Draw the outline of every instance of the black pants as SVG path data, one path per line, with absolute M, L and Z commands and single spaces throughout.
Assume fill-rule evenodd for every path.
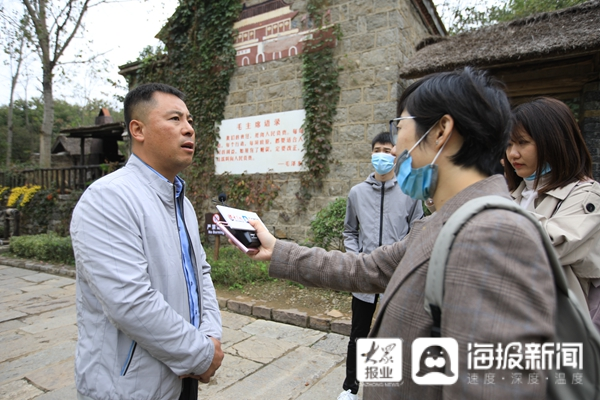
M 378 295 L 376 295 L 374 303 L 370 303 L 360 300 L 353 296 L 352 299 L 352 311 L 351 332 L 348 347 L 346 365 L 346 377 L 342 387 L 344 391 L 350 389 L 353 394 L 357 394 L 359 387 L 359 383 L 356 378 L 357 377 L 356 364 L 356 339 L 367 337 L 370 330 L 372 319 L 377 305 Z
M 197 400 L 198 396 L 198 380 L 191 378 L 184 378 L 182 381 L 182 391 L 179 400 Z

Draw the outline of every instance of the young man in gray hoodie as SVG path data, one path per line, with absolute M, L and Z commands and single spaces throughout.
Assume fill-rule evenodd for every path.
M 388 132 L 381 132 L 372 141 L 372 154 L 371 159 L 375 172 L 370 174 L 366 180 L 352 187 L 348 196 L 344 234 L 344 244 L 347 252 L 360 253 L 370 253 L 379 246 L 391 244 L 402 239 L 408 232 L 413 221 L 421 218 L 423 214 L 421 201 L 413 200 L 402 192 L 392 171 L 395 159 L 391 153 L 393 146 L 393 136 Z M 343 384 L 343 392 L 338 396 L 338 400 L 356 400 L 359 387 L 356 374 L 356 339 L 367 337 L 370 329 L 378 298 L 376 294 L 353 293 L 352 304 L 352 323 L 346 363 L 346 378 Z

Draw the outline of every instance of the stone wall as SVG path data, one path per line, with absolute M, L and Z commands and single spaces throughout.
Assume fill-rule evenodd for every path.
M 345 197 L 352 186 L 364 180 L 373 170 L 370 163 L 371 140 L 378 133 L 388 129 L 388 121 L 396 116 L 398 98 L 404 88 L 410 83 L 399 78 L 399 68 L 414 52 L 414 48 L 420 40 L 429 35 L 417 11 L 409 0 L 333 0 L 330 8 L 333 22 L 340 24 L 343 36 L 336 49 L 337 60 L 344 68 L 339 79 L 341 93 L 332 138 L 334 163 L 321 191 L 314 194 L 306 212 L 296 215 L 297 202 L 295 195 L 299 188 L 299 177 L 294 174 L 280 174 L 275 181 L 281 188 L 272 208 L 262 215 L 264 222 L 278 237 L 301 241 L 308 236 L 310 219 L 328 203 L 338 197 Z M 229 119 L 302 109 L 301 81 L 302 67 L 300 57 L 289 58 L 238 68 L 232 80 L 225 117 Z M 291 9 L 300 11 L 296 19 L 305 16 L 305 1 L 294 1 Z M 208 201 L 202 211 L 198 210 L 198 215 L 214 211 L 214 205 Z
M 595 81 L 584 86 L 582 97 L 580 116 L 580 125 L 589 150 L 591 154 L 593 162 L 593 172 L 595 180 L 600 180 L 600 81 Z

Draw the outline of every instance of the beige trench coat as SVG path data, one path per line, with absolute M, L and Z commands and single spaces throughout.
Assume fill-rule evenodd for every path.
M 575 294 L 582 305 L 587 306 L 587 295 L 589 288 L 589 279 L 600 278 L 600 184 L 595 181 L 583 181 L 572 183 L 561 188 L 553 190 L 540 196 L 527 207 L 542 225 L 550 237 L 560 261 L 563 266 L 570 288 Z M 518 188 L 510 195 L 520 204 L 525 185 L 523 181 Z

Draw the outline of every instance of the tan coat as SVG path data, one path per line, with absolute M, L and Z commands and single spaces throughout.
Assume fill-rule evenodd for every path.
M 583 305 L 587 306 L 587 295 L 589 287 L 589 279 L 600 278 L 600 183 L 593 181 L 573 182 L 561 188 L 550 191 L 537 198 L 528 206 L 528 210 L 538 219 L 550 237 L 560 261 L 564 268 L 569 287 Z M 521 194 L 525 188 L 525 183 L 521 182 L 520 186 L 510 195 L 520 204 L 522 198 Z
M 495 371 L 495 385 L 483 385 L 484 375 L 479 373 L 479 384 L 469 384 L 467 366 L 467 343 L 506 344 L 510 342 L 539 343 L 553 340 L 555 315 L 555 288 L 552 274 L 536 228 L 522 216 L 505 210 L 486 210 L 469 221 L 457 236 L 447 264 L 444 301 L 442 307 L 442 336 L 455 338 L 459 345 L 459 379 L 456 384 L 447 386 L 418 386 L 411 378 L 411 345 L 415 338 L 429 337 L 433 319 L 424 311 L 424 289 L 429 260 L 434 243 L 443 224 L 462 204 L 474 198 L 494 194 L 510 198 L 503 177 L 496 175 L 469 187 L 451 199 L 437 212 L 430 217 L 416 222 L 408 236 L 402 241 L 375 250 L 371 255 L 330 252 L 317 248 L 305 248 L 292 243 L 277 241 L 270 266 L 271 276 L 293 280 L 308 285 L 370 293 L 386 292 L 370 336 L 403 339 L 403 384 L 398 387 L 364 387 L 364 399 L 436 400 L 441 399 L 546 399 L 545 372 L 537 371 L 541 384 L 527 384 L 528 371 L 522 371 L 524 384 L 511 385 L 511 370 Z

